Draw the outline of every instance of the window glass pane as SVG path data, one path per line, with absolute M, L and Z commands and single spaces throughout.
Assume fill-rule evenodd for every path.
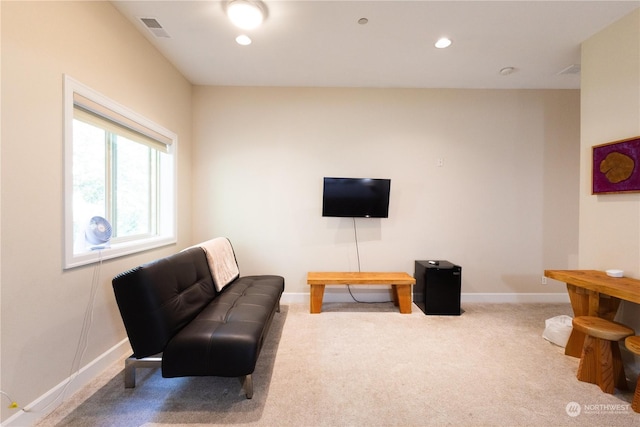
M 92 125 L 74 119 L 73 124 L 73 216 L 74 252 L 79 252 L 85 250 L 84 231 L 92 216 L 106 216 L 105 162 L 106 156 L 105 152 L 106 136 L 105 131 Z
M 115 192 L 115 207 L 114 211 L 115 227 L 114 238 L 119 238 L 152 233 L 152 204 L 151 193 L 152 187 L 151 161 L 156 150 L 118 135 L 114 149 L 115 165 L 116 169 L 114 186 Z

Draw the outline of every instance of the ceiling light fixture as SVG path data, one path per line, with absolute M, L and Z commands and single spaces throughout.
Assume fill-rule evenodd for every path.
M 265 13 L 261 2 L 246 0 L 233 0 L 228 3 L 226 10 L 227 15 L 233 24 L 242 29 L 248 30 L 256 28 L 263 22 Z
M 435 45 L 436 48 L 443 49 L 449 47 L 452 43 L 452 42 L 449 38 L 443 37 L 439 39 L 438 39 Z

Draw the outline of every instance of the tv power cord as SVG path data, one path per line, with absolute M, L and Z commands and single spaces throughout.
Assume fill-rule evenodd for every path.
M 357 234 L 356 221 L 355 217 L 352 217 L 353 221 L 354 235 L 356 250 L 357 256 L 358 272 L 361 272 L 360 256 L 359 251 L 359 246 Z M 361 301 L 356 298 L 352 292 L 351 285 L 347 284 L 347 288 L 350 295 L 354 302 L 362 304 L 376 304 L 393 302 L 393 300 L 385 301 Z

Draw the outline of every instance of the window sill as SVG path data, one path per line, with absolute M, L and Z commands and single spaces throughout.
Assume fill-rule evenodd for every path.
M 108 248 L 92 250 L 86 252 L 73 254 L 67 254 L 65 261 L 64 269 L 70 269 L 102 261 L 116 258 L 132 254 L 165 246 L 176 243 L 177 239 L 173 236 L 160 236 L 139 241 L 113 244 Z

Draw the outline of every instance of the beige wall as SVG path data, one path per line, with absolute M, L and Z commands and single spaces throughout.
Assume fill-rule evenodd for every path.
M 94 267 L 90 266 L 66 271 L 62 271 L 63 177 L 63 73 L 70 76 L 178 134 L 179 216 L 178 245 L 106 262 L 102 265 L 87 348 L 79 366 L 84 366 L 126 337 L 114 300 L 110 280 L 116 274 L 141 263 L 173 252 L 191 243 L 190 210 L 191 85 L 107 2 L 2 2 L 2 152 L 1 247 L 2 259 L 1 282 L 1 337 L 2 343 L 1 388 L 22 405 L 27 405 L 69 376 L 77 347 L 89 299 Z M 2 401 L 2 420 L 13 414 Z
M 322 176 L 380 177 L 392 179 L 389 219 L 357 219 L 361 270 L 413 271 L 415 259 L 447 259 L 463 266 L 463 292 L 473 295 L 488 294 L 565 293 L 564 287 L 540 285 L 544 268 L 576 268 L 578 239 L 579 91 L 341 89 L 195 87 L 194 92 L 194 174 L 193 197 L 199 203 L 193 214 L 195 240 L 226 234 L 235 245 L 242 273 L 268 272 L 285 275 L 287 294 L 307 294 L 306 271 L 337 270 L 358 271 L 352 219 L 321 218 Z M 437 167 L 437 159 L 443 159 L 444 166 Z
M 581 151 L 580 196 L 580 241 L 579 262 L 580 268 L 605 270 L 611 268 L 619 268 L 625 270 L 625 275 L 640 279 L 640 194 L 635 193 L 614 195 L 591 195 L 591 174 L 592 146 L 627 138 L 640 136 L 640 9 L 636 11 L 592 37 L 583 44 L 582 56 Z M 640 308 L 637 304 L 623 303 L 618 318 L 640 332 Z

